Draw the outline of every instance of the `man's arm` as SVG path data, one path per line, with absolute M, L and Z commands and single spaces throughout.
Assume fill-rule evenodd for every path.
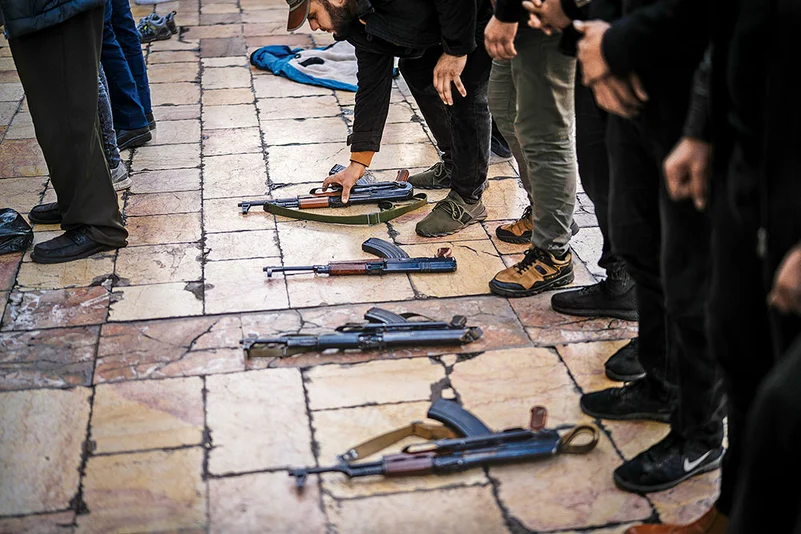
M 441 31 L 441 44 L 445 53 L 452 56 L 463 56 L 472 52 L 476 47 L 477 0 L 435 0 Z
M 358 89 L 355 99 L 353 133 L 348 136 L 348 143 L 351 147 L 351 159 L 368 167 L 375 152 L 379 151 L 384 127 L 388 113 L 390 101 L 392 82 L 393 60 L 391 56 L 375 53 L 356 47 L 356 53 L 358 65 L 357 77 L 358 81 Z

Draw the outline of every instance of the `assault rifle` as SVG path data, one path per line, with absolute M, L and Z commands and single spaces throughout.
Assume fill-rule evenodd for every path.
M 423 345 L 458 345 L 470 343 L 480 338 L 483 334 L 479 327 L 466 326 L 466 317 L 458 315 L 453 317 L 450 323 L 436 321 L 420 315 L 411 313 L 397 314 L 375 307 L 365 313 L 366 323 L 350 323 L 337 327 L 334 333 L 317 335 L 309 334 L 287 334 L 266 338 L 255 336 L 245 338 L 241 343 L 248 356 L 261 356 L 284 357 L 308 351 L 321 351 L 334 348 L 343 350 L 354 349 L 362 350 L 381 349 L 398 346 L 415 347 Z M 416 317 L 423 320 L 408 320 Z
M 396 273 L 444 273 L 456 271 L 457 265 L 456 260 L 450 257 L 451 251 L 448 247 L 439 248 L 436 256 L 429 258 L 410 258 L 407 253 L 392 243 L 376 238 L 370 238 L 362 244 L 362 250 L 384 259 L 378 260 L 353 260 L 333 262 L 322 265 L 298 266 L 268 266 L 263 269 L 270 278 L 275 272 L 312 272 L 316 274 L 327 274 L 331 276 L 352 275 L 380 275 Z
M 252 206 L 262 206 L 265 211 L 273 212 L 280 215 L 293 216 L 281 210 L 313 209 L 326 208 L 341 208 L 357 204 L 365 204 L 414 200 L 414 192 L 412 184 L 408 183 L 409 172 L 405 170 L 399 170 L 395 181 L 389 182 L 358 183 L 351 188 L 349 201 L 345 204 L 341 199 L 342 189 L 340 185 L 334 185 L 326 190 L 318 187 L 310 190 L 309 194 L 289 198 L 266 200 L 251 200 L 239 202 L 238 205 L 241 209 L 243 214 L 247 214 Z M 345 168 L 337 164 L 328 174 L 332 175 Z
M 290 470 L 289 475 L 295 477 L 297 490 L 301 492 L 309 474 L 333 472 L 342 473 L 351 478 L 375 475 L 391 476 L 410 476 L 430 474 L 446 474 L 463 471 L 475 467 L 535 460 L 561 453 L 582 454 L 589 452 L 597 445 L 599 433 L 596 427 L 590 425 L 562 426 L 552 429 L 544 429 L 547 416 L 546 408 L 539 406 L 532 408 L 530 429 L 515 428 L 493 433 L 474 416 L 454 402 L 439 400 L 429 412 L 429 416 L 443 402 L 448 412 L 454 413 L 459 420 L 467 417 L 478 422 L 470 427 L 477 428 L 478 434 L 469 433 L 462 437 L 451 437 L 405 447 L 400 454 L 385 455 L 378 461 L 355 463 L 350 460 L 367 456 L 410 435 L 425 437 L 454 434 L 447 419 L 437 418 L 445 423 L 446 427 L 413 423 L 409 427 L 396 430 L 372 439 L 339 456 L 339 464 L 326 467 L 309 467 Z M 584 434 L 590 439 L 584 443 L 574 444 L 575 439 Z

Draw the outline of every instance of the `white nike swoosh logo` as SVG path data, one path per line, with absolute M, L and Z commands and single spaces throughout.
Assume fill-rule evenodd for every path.
M 712 452 L 711 450 L 704 454 L 694 461 L 690 462 L 688 458 L 685 456 L 683 465 L 685 472 L 689 472 L 693 470 L 701 464 Z

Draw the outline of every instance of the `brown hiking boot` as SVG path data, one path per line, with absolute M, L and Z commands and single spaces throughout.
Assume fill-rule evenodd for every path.
M 728 518 L 724 515 L 720 513 L 714 507 L 694 522 L 687 525 L 678 525 L 660 524 L 640 525 L 632 527 L 626 530 L 626 534 L 725 534 L 728 524 Z
M 510 243 L 521 244 L 531 243 L 533 226 L 532 217 L 532 211 L 530 205 L 525 209 L 520 219 L 510 223 L 502 225 L 496 228 L 496 235 L 499 240 Z M 572 235 L 576 235 L 580 228 L 574 220 L 571 223 L 571 231 Z
M 566 285 L 573 281 L 574 277 L 572 262 L 572 254 L 568 251 L 562 259 L 556 257 L 548 251 L 533 246 L 527 251 L 523 260 L 516 264 L 500 272 L 490 281 L 489 286 L 492 292 L 507 297 L 522 297 L 534 295 L 546 290 L 552 289 Z

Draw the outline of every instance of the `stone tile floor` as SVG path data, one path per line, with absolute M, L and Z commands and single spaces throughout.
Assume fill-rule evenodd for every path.
M 527 200 L 510 162 L 494 162 L 486 198 L 490 220 L 452 237 L 425 240 L 413 232 L 425 209 L 378 227 L 344 227 L 286 220 L 255 211 L 244 218 L 236 208 L 237 199 L 295 195 L 318 183 L 333 164 L 347 161 L 346 137 L 353 112 L 354 94 L 300 85 L 248 67 L 247 53 L 268 44 L 308 47 L 331 43 L 328 34 L 286 33 L 284 0 L 180 0 L 158 5 L 159 13 L 177 9 L 180 35 L 145 47 L 158 128 L 155 141 L 122 155 L 132 169 L 134 186 L 119 198 L 131 236 L 129 248 L 65 265 L 35 265 L 26 254 L 0 256 L 0 532 L 183 532 L 372 533 L 619 532 L 639 520 L 689 521 L 705 510 L 717 492 L 717 473 L 699 477 L 673 490 L 644 497 L 620 492 L 612 485 L 611 470 L 666 433 L 664 424 L 600 422 L 603 438 L 593 454 L 442 477 L 350 481 L 328 474 L 298 497 L 286 472 L 288 466 L 331 463 L 338 452 L 370 436 L 423 417 L 432 398 L 455 397 L 494 428 L 524 425 L 531 404 L 547 404 L 553 424 L 587 421 L 577 406 L 580 393 L 612 385 L 603 377 L 602 362 L 637 331 L 634 323 L 566 317 L 549 310 L 549 295 L 511 301 L 488 294 L 487 282 L 495 272 L 519 259 L 524 249 L 495 241 L 495 226 L 519 216 Z M 383 353 L 307 354 L 287 359 L 245 359 L 238 341 L 249 332 L 319 331 L 358 318 L 375 302 L 395 311 L 411 311 L 445 319 L 459 312 L 484 329 L 485 337 L 458 354 L 431 348 L 397 349 Z M 55 199 L 9 50 L 3 40 L 0 49 L 0 203 L 26 214 L 32 205 Z M 461 266 L 455 275 L 335 279 L 304 277 L 266 279 L 260 267 L 363 257 L 359 244 L 370 235 L 395 240 L 413 254 L 426 254 L 443 245 L 452 246 Z M 437 152 L 402 79 L 394 87 L 385 143 L 373 166 L 380 177 L 390 178 L 398 168 L 421 169 L 437 161 Z M 574 241 L 579 285 L 595 281 L 601 239 L 588 197 L 579 192 L 576 215 L 583 228 Z M 35 226 L 37 243 L 58 234 L 57 226 Z M 153 9 L 134 5 L 137 19 Z

